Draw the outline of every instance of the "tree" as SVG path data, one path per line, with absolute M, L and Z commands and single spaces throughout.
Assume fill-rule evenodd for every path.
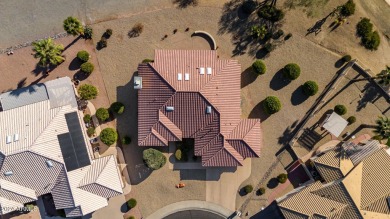
M 129 208 L 133 208 L 136 207 L 137 203 L 136 199 L 132 198 L 128 200 L 127 203 L 127 204 Z
M 117 133 L 114 129 L 110 128 L 106 128 L 102 130 L 100 134 L 100 140 L 105 144 L 109 146 L 113 145 L 117 140 L 118 139 L 118 135 Z
M 378 83 L 384 86 L 386 86 L 390 84 L 390 67 L 388 66 L 386 66 L 386 69 L 382 71 L 382 72 L 378 74 L 376 78 L 380 79 L 379 80 Z
M 80 67 L 81 71 L 86 74 L 89 75 L 93 72 L 94 68 L 94 65 L 93 64 L 89 62 L 87 62 L 83 63 Z
M 66 59 L 62 56 L 62 52 L 64 49 L 63 45 L 54 43 L 53 39 L 49 38 L 48 39 L 44 39 L 33 43 L 33 51 L 35 52 L 34 57 L 39 59 L 39 64 L 43 67 L 48 67 L 48 65 L 57 65 L 63 62 Z
M 356 27 L 357 27 L 357 33 L 360 37 L 364 37 L 371 33 L 373 28 L 373 24 L 369 21 L 371 20 L 367 18 L 362 18 L 358 23 Z
M 97 109 L 96 113 L 96 117 L 101 121 L 103 122 L 107 120 L 109 117 L 109 113 L 107 109 L 105 108 L 100 108 L 98 109 Z
M 300 72 L 301 72 L 300 68 L 297 64 L 293 63 L 288 63 L 283 69 L 283 76 L 288 79 L 290 80 L 294 80 L 298 78 L 300 76 Z
M 244 188 L 244 189 L 246 193 L 247 194 L 251 193 L 253 190 L 253 186 L 249 184 L 250 185 L 246 185 Z
M 159 169 L 165 165 L 166 163 L 166 157 L 159 151 L 155 149 L 151 148 L 143 151 L 143 159 L 147 166 L 152 169 L 155 170 Z
M 269 96 L 264 100 L 263 104 L 263 108 L 266 113 L 270 115 L 271 115 L 281 110 L 281 106 L 282 108 L 280 100 L 275 96 Z
M 367 35 L 362 38 L 362 43 L 366 49 L 373 50 L 377 50 L 379 45 L 380 45 L 380 37 L 378 32 L 376 31 L 373 32 Z
M 83 50 L 82 50 L 77 53 L 77 57 L 80 61 L 84 63 L 88 61 L 90 57 L 89 53 L 87 51 Z
M 252 64 L 252 68 L 255 72 L 256 73 L 259 75 L 261 75 L 265 73 L 266 71 L 266 67 L 263 61 L 261 60 L 257 60 Z
M 97 88 L 92 85 L 88 84 L 84 84 L 79 87 L 78 92 L 81 98 L 85 100 L 90 100 L 96 98 L 98 92 Z
M 275 22 L 282 20 L 284 17 L 284 12 L 281 10 L 276 8 L 276 7 L 269 5 L 264 5 L 266 6 L 262 6 L 258 11 L 258 16 L 262 18 L 270 21 Z
M 316 82 L 314 81 L 309 81 L 305 82 L 302 86 L 303 91 L 306 95 L 310 96 L 314 96 L 318 91 L 318 86 Z
M 283 173 L 281 175 L 280 173 L 277 177 L 277 178 L 280 184 L 281 182 L 282 184 L 286 182 L 288 177 L 287 174 Z
M 77 18 L 73 17 L 68 17 L 68 18 L 64 20 L 63 25 L 65 31 L 69 34 L 75 36 L 79 35 L 84 33 L 84 29 L 81 23 Z
M 342 4 L 340 11 L 341 15 L 345 16 L 346 17 L 353 15 L 355 11 L 355 2 L 354 4 L 353 0 L 348 0 L 343 6 Z
M 385 117 L 380 117 L 376 120 L 376 124 L 374 132 L 376 134 L 375 138 L 380 139 L 378 140 L 387 139 L 387 145 L 390 146 L 390 121 L 388 117 L 384 116 Z
M 110 106 L 110 110 L 115 113 L 120 114 L 122 114 L 124 112 L 125 108 L 124 104 L 120 102 L 115 102 Z
M 334 112 L 338 114 L 339 115 L 345 115 L 347 112 L 347 108 L 343 105 L 339 104 L 334 107 Z

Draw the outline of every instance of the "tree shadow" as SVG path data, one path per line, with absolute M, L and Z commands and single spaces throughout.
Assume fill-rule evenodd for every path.
M 272 178 L 268 181 L 267 185 L 267 188 L 272 189 L 276 188 L 279 184 L 279 182 L 277 178 Z
M 245 187 L 241 187 L 243 188 L 239 189 L 238 194 L 242 197 L 247 195 L 248 194 L 245 190 Z
M 181 9 L 188 8 L 186 7 L 193 6 L 197 6 L 198 4 L 198 0 L 173 0 L 173 4 L 177 4 L 177 7 Z
M 250 66 L 242 72 L 241 77 L 241 88 L 243 88 L 252 83 L 256 80 L 259 75 L 254 72 L 251 66 Z
M 123 203 L 120 207 L 120 209 L 121 213 L 125 213 L 129 211 L 130 209 L 127 204 L 127 202 Z
M 358 111 L 359 111 L 366 107 L 368 103 L 375 103 L 379 98 L 380 100 L 381 96 L 380 92 L 378 92 L 378 89 L 369 82 L 367 82 L 364 87 L 363 92 L 364 92 L 362 98 L 358 101 L 357 110 Z
M 255 57 L 258 59 L 264 59 L 269 57 L 270 56 L 270 52 L 265 48 L 262 48 L 260 49 L 256 52 Z
M 76 80 L 82 81 L 88 78 L 89 75 L 81 71 L 77 71 L 73 76 L 73 79 Z
M 38 76 L 40 74 L 46 74 L 47 70 L 47 68 L 42 66 L 38 63 L 37 63 L 34 70 L 33 70 L 30 72 L 36 76 Z
M 283 76 L 283 69 L 281 69 L 277 71 L 273 77 L 270 82 L 270 88 L 276 91 L 281 89 L 285 87 L 286 86 L 291 83 L 291 80 L 285 79 Z
M 70 43 L 65 47 L 64 48 L 63 52 L 64 51 L 65 51 L 73 45 L 79 40 L 83 37 L 80 35 L 78 36 Z
M 336 61 L 334 66 L 337 68 L 338 68 L 342 67 L 345 63 L 344 59 L 342 58 L 340 58 L 340 59 Z
M 262 101 L 255 106 L 250 113 L 248 117 L 251 118 L 260 118 L 260 119 L 262 122 L 269 118 L 271 116 L 265 112 L 263 108 L 263 104 L 264 100 Z
M 309 98 L 309 96 L 305 94 L 304 94 L 302 86 L 300 86 L 292 93 L 291 100 L 292 105 L 296 106 L 301 104 Z
M 79 69 L 82 63 L 76 56 L 70 63 L 68 68 L 71 72 L 72 71 Z
M 27 77 L 24 78 L 18 82 L 17 87 L 17 89 L 24 87 L 26 85 L 26 81 Z
M 306 36 L 310 34 L 315 33 L 316 36 L 319 32 L 323 31 L 322 30 L 322 27 L 325 22 L 326 22 L 327 18 L 333 14 L 335 12 L 332 12 L 330 13 L 326 16 L 323 18 L 319 20 L 311 27 L 307 29 L 307 31 Z

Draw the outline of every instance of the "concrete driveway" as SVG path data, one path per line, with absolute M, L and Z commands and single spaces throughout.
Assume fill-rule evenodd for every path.
M 110 199 L 108 203 L 109 203 L 109 205 L 103 208 L 96 211 L 92 214 L 92 219 L 103 219 L 112 218 L 119 219 L 123 218 L 123 214 L 126 212 L 121 212 L 124 210 L 120 208 L 125 204 L 126 201 L 124 196 L 123 194 L 118 196 L 117 196 Z

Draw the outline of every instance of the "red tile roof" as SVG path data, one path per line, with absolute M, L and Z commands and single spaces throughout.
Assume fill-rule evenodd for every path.
M 263 139 L 259 119 L 241 119 L 241 102 L 240 89 L 241 65 L 235 60 L 218 60 L 216 51 L 204 50 L 155 50 L 155 62 L 150 64 L 140 64 L 138 70 L 139 76 L 143 77 L 143 87 L 138 93 L 138 142 L 140 146 L 167 146 L 169 141 L 179 141 L 183 138 L 193 138 L 195 143 L 194 152 L 196 156 L 202 156 L 202 166 L 235 166 L 242 165 L 242 161 L 247 157 L 259 157 Z M 200 68 L 203 68 L 204 74 L 200 74 Z M 207 68 L 211 68 L 211 74 L 208 74 Z M 180 72 L 182 79 L 177 79 Z M 173 111 L 168 110 L 173 107 Z

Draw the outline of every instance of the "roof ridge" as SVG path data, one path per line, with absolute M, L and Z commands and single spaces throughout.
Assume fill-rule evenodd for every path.
M 175 94 L 177 91 L 163 76 L 159 73 L 151 63 L 142 63 L 140 64 L 141 66 L 144 65 L 150 67 L 153 71 L 153 72 L 157 73 L 157 74 L 162 80 L 164 82 L 174 91 Z
M 159 113 L 158 117 L 159 115 L 159 120 L 158 122 L 162 124 L 168 131 L 178 139 L 182 139 L 180 137 L 175 134 L 175 132 L 171 131 L 165 123 L 160 120 L 160 116 L 164 116 L 174 127 L 175 128 L 176 128 L 181 131 L 180 128 L 178 128 L 176 124 L 171 121 L 163 112 L 162 113 L 160 109 L 158 113 Z
M 160 140 L 163 144 L 168 145 L 168 140 L 163 137 L 157 130 L 152 127 L 152 132 L 150 133 Z
M 98 175 L 97 173 L 95 177 L 94 176 L 92 181 L 95 182 L 97 182 L 96 181 L 107 164 L 110 156 L 104 156 L 97 159 L 93 159 L 94 163 L 91 164 L 89 169 L 88 170 L 84 175 L 78 184 L 77 187 L 78 189 L 78 187 L 90 184 L 91 183 L 88 183 L 84 182 L 87 176 L 89 176 L 92 172 L 97 171 Z M 102 162 L 103 164 L 101 168 L 94 168 L 95 165 L 96 167 L 96 162 Z
M 118 170 L 117 170 L 118 166 L 115 158 L 114 155 L 110 155 L 105 157 L 110 157 L 107 160 L 107 162 L 101 172 L 101 174 L 99 174 L 95 182 L 97 184 L 107 188 L 114 191 L 118 192 L 118 191 L 111 188 L 109 188 L 104 185 L 100 183 L 97 183 L 97 182 L 102 175 L 102 174 L 107 167 L 107 165 L 112 159 L 114 162 L 114 164 L 117 171 L 116 172 L 118 173 Z M 122 178 L 119 173 L 118 176 L 118 177 L 121 181 L 122 179 Z M 120 191 L 119 193 L 121 193 Z
M 224 63 L 216 74 L 212 75 L 212 76 L 207 82 L 202 85 L 198 92 L 201 93 L 201 92 L 205 86 L 207 86 L 212 80 L 218 76 L 219 76 L 220 73 L 233 61 L 235 61 L 230 59 L 223 60 L 216 58 L 216 62 L 222 62 L 226 61 L 226 63 Z

